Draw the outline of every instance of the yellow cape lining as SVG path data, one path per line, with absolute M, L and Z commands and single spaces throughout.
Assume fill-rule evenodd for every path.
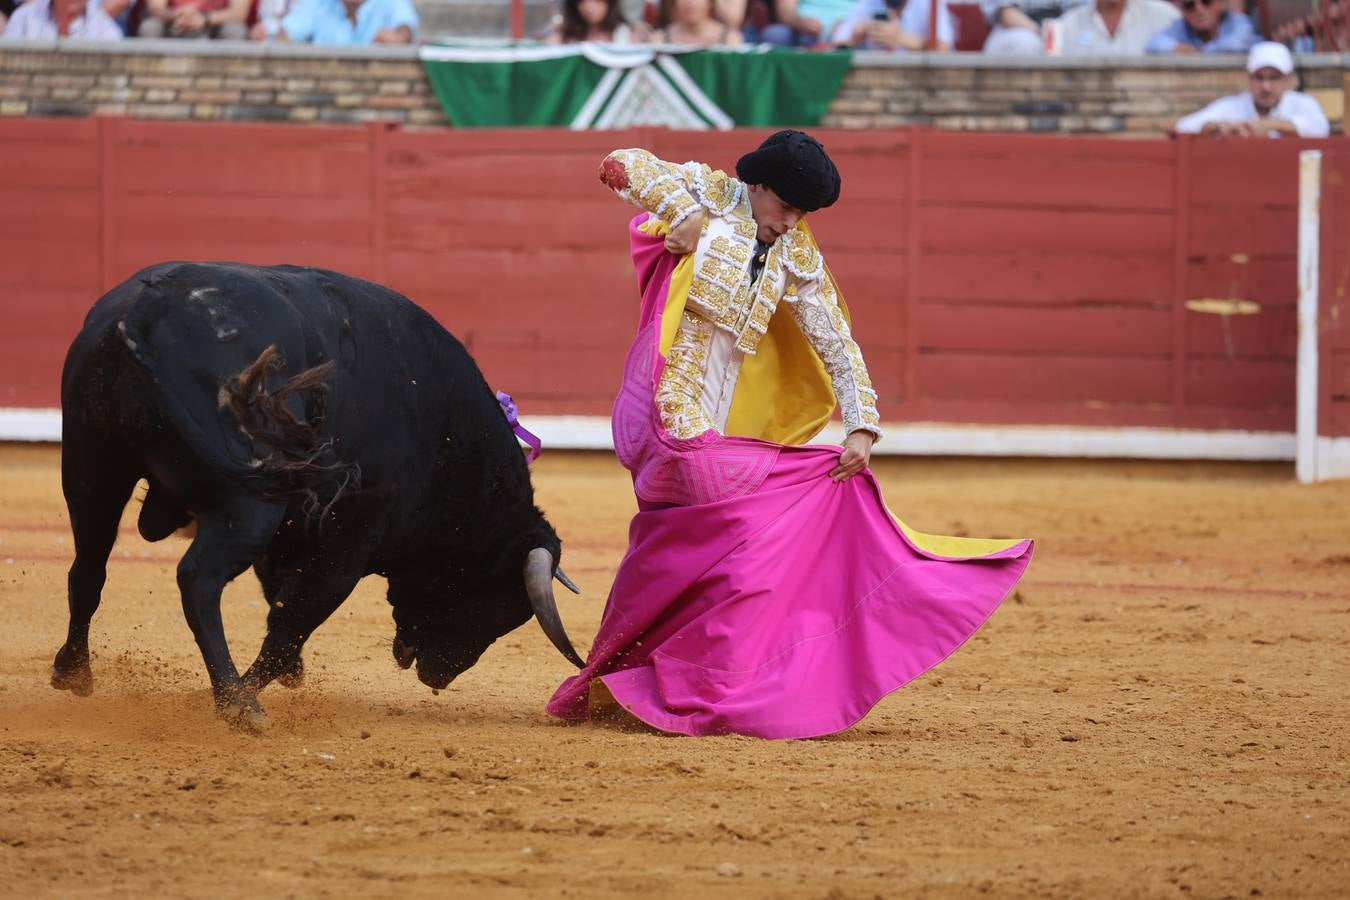
M 758 438 L 780 444 L 803 445 L 820 432 L 832 417 L 836 402 L 828 372 L 798 326 L 779 305 L 755 354 L 744 357 L 727 423 L 727 434 Z M 892 517 L 911 543 L 926 552 L 945 557 L 979 557 L 1001 552 L 1022 542 L 1017 539 L 987 539 L 933 535 L 914 530 L 892 513 Z M 673 271 L 662 317 L 660 353 L 667 357 L 676 335 L 695 272 L 694 253 L 682 257 Z M 662 237 L 670 232 L 666 223 L 652 216 L 639 227 L 644 234 Z M 837 300 L 847 321 L 849 312 L 836 282 Z M 804 221 L 797 225 L 815 246 L 814 238 Z

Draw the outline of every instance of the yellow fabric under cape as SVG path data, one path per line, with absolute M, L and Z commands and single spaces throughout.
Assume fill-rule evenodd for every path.
M 755 438 L 786 445 L 805 445 L 828 424 L 837 402 L 827 370 L 799 327 L 780 307 L 772 317 L 754 355 L 745 355 L 728 417 L 727 434 Z M 1020 539 L 987 539 L 926 534 L 911 528 L 891 512 L 891 516 L 912 544 L 928 553 L 951 558 L 973 558 L 1001 552 L 1020 543 Z M 663 357 L 668 356 L 683 314 L 694 273 L 694 253 L 681 258 L 671 276 L 670 285 L 662 317 L 660 351 Z M 666 223 L 652 216 L 639 227 L 645 233 L 656 236 L 670 233 Z M 836 281 L 837 300 L 847 322 L 852 320 Z M 819 251 L 809 228 L 803 220 L 796 225 Z
M 826 426 L 837 403 L 827 370 L 807 340 L 790 316 L 774 313 L 754 355 L 745 356 L 728 417 L 726 433 L 790 445 L 805 444 Z M 682 258 L 673 272 L 662 320 L 660 353 L 668 357 L 682 316 L 694 273 L 694 254 Z M 669 233 L 668 225 L 653 217 L 639 227 L 647 234 L 662 235 Z M 797 226 L 815 246 L 814 238 L 804 221 Z M 849 314 L 841 294 L 838 301 L 847 321 Z

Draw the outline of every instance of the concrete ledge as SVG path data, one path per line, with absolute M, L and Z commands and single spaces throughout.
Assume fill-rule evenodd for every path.
M 1212 432 L 1145 428 L 1087 428 L 1020 426 L 967 426 L 930 423 L 882 424 L 887 434 L 874 450 L 877 455 L 1082 458 L 1256 461 L 1293 461 L 1296 448 L 1293 433 L 1225 431 Z M 567 416 L 526 417 L 521 423 L 540 437 L 545 449 L 613 450 L 610 420 L 605 417 Z M 49 442 L 61 440 L 61 413 L 55 409 L 0 409 L 0 440 Z M 1324 439 L 1324 478 L 1350 477 L 1350 438 Z M 832 424 L 812 443 L 837 444 L 843 437 L 841 425 Z
M 341 47 L 288 43 L 216 40 L 210 41 L 135 38 L 119 41 L 100 41 L 67 38 L 61 39 L 7 39 L 0 46 L 6 52 L 62 52 L 119 55 L 200 56 L 213 57 L 230 56 L 287 59 L 418 59 L 418 46 L 367 46 Z M 981 53 L 957 53 L 935 54 L 859 51 L 854 54 L 854 68 L 901 69 L 995 69 L 1066 71 L 1092 70 L 1147 71 L 1193 70 L 1243 72 L 1242 57 L 1235 55 L 1203 55 L 1091 57 L 1037 57 L 989 55 Z M 1312 53 L 1294 57 L 1299 70 L 1350 69 L 1350 53 Z M 455 44 L 479 44 L 486 47 L 510 45 L 506 40 L 455 38 Z
M 65 38 L 61 39 L 6 39 L 0 46 L 5 52 L 54 52 L 120 56 L 207 57 L 237 57 L 291 59 L 395 59 L 415 61 L 419 58 L 416 45 L 336 47 L 307 44 L 217 40 L 186 40 L 135 38 L 117 41 L 100 41 Z

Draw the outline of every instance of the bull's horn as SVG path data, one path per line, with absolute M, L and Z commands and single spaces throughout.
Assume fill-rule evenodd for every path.
M 581 592 L 579 588 L 566 574 L 559 565 L 553 576 L 565 587 L 573 593 L 579 595 Z
M 546 548 L 535 548 L 529 552 L 524 567 L 525 586 L 533 609 L 541 627 L 556 648 L 570 661 L 579 668 L 584 667 L 584 663 L 573 647 L 566 633 L 557 608 L 552 586 L 553 567 L 551 554 Z

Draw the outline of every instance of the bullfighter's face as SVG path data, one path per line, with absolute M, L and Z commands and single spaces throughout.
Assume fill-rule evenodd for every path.
M 749 185 L 750 202 L 753 216 L 758 228 L 757 237 L 762 243 L 770 244 L 783 234 L 795 227 L 805 214 L 803 211 L 785 202 L 772 189 L 765 185 Z

